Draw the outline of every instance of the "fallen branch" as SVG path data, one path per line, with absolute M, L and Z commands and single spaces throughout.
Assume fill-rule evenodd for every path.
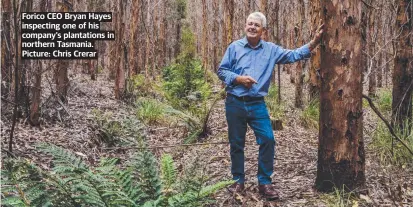
M 208 143 L 202 143 L 186 144 L 168 145 L 161 146 L 157 146 L 139 147 L 135 146 L 131 147 L 117 147 L 107 148 L 103 148 L 101 149 L 108 150 L 115 150 L 119 149 L 123 150 L 136 149 L 150 149 L 165 148 L 169 148 L 185 146 L 191 146 L 208 145 L 214 145 L 229 144 L 229 142 L 210 142 Z
M 383 116 L 375 106 L 372 101 L 368 96 L 363 94 L 362 97 L 366 99 L 369 103 L 370 106 L 373 110 L 380 118 L 386 125 L 388 128 L 390 132 L 405 148 L 413 155 L 413 151 L 395 134 L 394 130 L 389 123 Z
M 10 156 L 16 159 L 17 157 L 17 156 L 13 154 L 13 153 L 6 149 L 2 148 L 0 149 L 5 152 Z

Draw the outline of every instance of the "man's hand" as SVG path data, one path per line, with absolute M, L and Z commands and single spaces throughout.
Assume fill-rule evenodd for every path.
M 322 35 L 324 31 L 323 26 L 324 28 L 324 24 L 323 24 L 319 26 L 315 33 L 314 37 L 310 42 L 310 46 L 309 44 L 310 50 L 312 50 L 320 43 Z
M 256 80 L 255 80 L 250 76 L 238 76 L 235 81 L 236 81 L 237 84 L 241 84 L 248 88 L 251 88 L 253 84 L 257 83 Z

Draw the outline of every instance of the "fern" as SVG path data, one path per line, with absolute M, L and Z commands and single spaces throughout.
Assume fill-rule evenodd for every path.
M 83 160 L 72 153 L 60 147 L 48 144 L 40 144 L 37 148 L 53 157 L 54 166 L 52 172 L 47 172 L 26 161 L 16 160 L 5 160 L 2 175 L 2 206 L 63 206 L 95 206 L 99 207 L 128 206 L 164 207 L 169 206 L 202 206 L 211 202 L 210 195 L 234 181 L 227 181 L 204 187 L 204 177 L 200 176 L 198 162 L 187 169 L 183 179 L 177 178 L 177 174 L 172 157 L 166 154 L 162 157 L 160 169 L 161 176 L 158 172 L 158 166 L 155 158 L 151 152 L 146 150 L 137 153 L 127 167 L 122 169 L 117 166 L 119 160 L 112 158 L 102 159 L 98 167 L 93 168 L 88 166 Z
M 176 170 L 172 156 L 166 154 L 162 156 L 161 167 L 162 180 L 163 188 L 163 193 L 167 195 L 168 195 L 174 192 L 173 188 L 172 188 L 176 180 Z
M 140 200 L 136 203 L 143 204 L 145 200 L 157 200 L 161 194 L 161 181 L 158 173 L 157 164 L 155 159 L 152 153 L 146 150 L 137 153 L 132 161 L 132 166 L 135 173 L 136 182 L 138 187 L 143 190 Z

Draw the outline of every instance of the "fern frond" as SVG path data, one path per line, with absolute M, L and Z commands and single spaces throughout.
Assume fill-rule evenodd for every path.
M 168 154 L 166 154 L 162 156 L 161 165 L 162 182 L 164 190 L 168 192 L 172 190 L 172 185 L 175 183 L 176 179 L 176 170 L 172 156 Z
M 42 143 L 35 146 L 41 151 L 51 155 L 55 164 L 60 166 L 64 166 L 76 168 L 81 169 L 88 169 L 88 166 L 83 162 L 81 158 L 66 150 L 60 147 L 50 144 L 44 143 Z
M 161 194 L 161 182 L 155 157 L 153 155 L 150 151 L 145 150 L 137 153 L 134 157 L 131 164 L 132 170 L 135 172 L 134 177 L 134 181 L 137 185 L 138 188 L 142 190 L 141 199 L 137 203 L 143 204 L 145 200 L 154 200 L 158 199 Z
M 199 197 L 203 198 L 212 194 L 219 190 L 224 188 L 234 183 L 233 179 L 228 181 L 222 181 L 212 185 L 208 186 L 202 188 L 199 194 Z

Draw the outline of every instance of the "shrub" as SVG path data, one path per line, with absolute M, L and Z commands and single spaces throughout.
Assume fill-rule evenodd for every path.
M 139 120 L 143 121 L 144 123 L 149 124 L 162 123 L 164 119 L 164 107 L 160 102 L 153 99 L 139 99 L 136 101 L 137 111 L 136 109 L 136 114 Z
M 207 80 L 205 71 L 202 67 L 201 61 L 194 56 L 195 52 L 196 52 L 194 35 L 189 28 L 183 28 L 181 44 L 182 50 L 174 63 L 168 66 L 163 69 L 163 81 L 164 79 L 163 87 L 165 91 L 167 99 L 171 102 L 173 107 L 180 109 L 189 109 L 195 111 L 199 108 L 203 101 L 207 100 L 211 93 L 211 88 Z

